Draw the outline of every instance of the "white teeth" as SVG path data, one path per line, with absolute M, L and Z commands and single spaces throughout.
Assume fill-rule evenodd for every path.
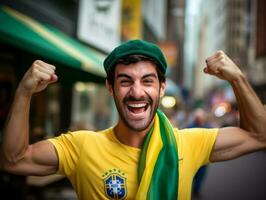
M 129 107 L 139 108 L 144 107 L 147 105 L 144 103 L 140 103 L 142 104 L 128 104 Z

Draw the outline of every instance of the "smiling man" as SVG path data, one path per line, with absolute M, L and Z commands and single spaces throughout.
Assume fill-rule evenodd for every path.
M 135 131 L 139 131 L 144 130 L 149 127 L 154 116 L 159 103 L 160 91 L 160 86 L 157 81 L 158 79 L 156 70 L 151 62 L 140 61 L 140 62 L 133 64 L 126 65 L 124 64 L 117 64 L 117 72 L 115 75 L 117 84 L 114 85 L 114 87 L 108 90 L 113 94 L 116 105 L 119 112 L 119 116 L 126 126 Z M 132 87 L 132 84 L 136 85 L 136 87 Z
M 115 103 L 120 116 L 118 124 L 115 129 L 118 135 L 122 133 L 121 137 L 125 137 L 126 140 L 130 139 L 131 132 L 137 132 L 134 134 L 142 135 L 143 139 L 145 137 L 146 133 L 151 127 L 153 123 L 154 117 L 157 109 L 159 105 L 160 97 L 163 95 L 165 87 L 165 81 L 161 84 L 159 83 L 156 68 L 153 63 L 144 57 L 139 56 L 131 57 L 126 58 L 132 60 L 136 59 L 136 63 L 126 64 L 123 63 L 127 63 L 121 59 L 117 65 L 116 64 L 115 81 L 113 85 L 108 84 L 109 91 L 114 97 Z M 137 140 L 138 144 L 132 146 L 140 147 L 143 141 Z M 125 129 L 126 134 L 119 131 Z
M 44 90 L 50 84 L 57 81 L 57 77 L 54 66 L 41 61 L 35 61 L 26 73 L 18 86 L 12 108 L 8 117 L 4 134 L 2 148 L 2 164 L 5 170 L 14 173 L 28 175 L 44 175 L 59 173 L 68 177 L 80 199 L 178 199 L 185 200 L 191 198 L 191 189 L 193 177 L 200 167 L 210 162 L 215 162 L 233 159 L 245 154 L 266 148 L 266 111 L 239 68 L 223 52 L 219 51 L 207 59 L 204 72 L 229 82 L 233 88 L 238 102 L 240 114 L 240 127 L 232 127 L 217 129 L 200 128 L 179 130 L 172 127 L 168 119 L 158 108 L 160 99 L 164 94 L 166 86 L 165 73 L 167 66 L 164 56 L 158 46 L 142 40 L 133 40 L 120 45 L 111 52 L 104 61 L 104 65 L 107 75 L 106 85 L 109 92 L 114 99 L 119 115 L 118 123 L 114 127 L 98 132 L 84 130 L 63 134 L 58 137 L 42 141 L 29 145 L 29 117 L 30 101 L 33 93 Z

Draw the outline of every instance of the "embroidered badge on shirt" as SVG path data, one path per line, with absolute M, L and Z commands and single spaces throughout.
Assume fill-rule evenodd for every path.
M 104 183 L 105 193 L 108 197 L 109 198 L 113 200 L 118 200 L 123 199 L 126 197 L 127 193 L 126 180 L 125 173 L 124 173 L 119 169 L 113 169 L 109 170 L 102 175 Z

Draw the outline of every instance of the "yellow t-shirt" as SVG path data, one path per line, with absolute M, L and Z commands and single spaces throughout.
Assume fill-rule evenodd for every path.
M 58 173 L 66 175 L 69 179 L 77 193 L 79 199 L 85 200 L 100 199 L 134 199 L 136 194 L 138 185 L 137 180 L 137 172 L 140 149 L 127 146 L 118 141 L 113 131 L 113 127 L 100 132 L 82 131 L 70 132 L 49 140 L 53 143 L 57 152 L 59 160 Z M 178 148 L 179 158 L 179 199 L 184 200 L 189 200 L 191 197 L 191 190 L 193 177 L 199 168 L 209 162 L 209 157 L 217 135 L 218 129 L 210 129 L 194 128 L 179 130 L 175 129 L 175 134 L 178 134 L 179 138 Z

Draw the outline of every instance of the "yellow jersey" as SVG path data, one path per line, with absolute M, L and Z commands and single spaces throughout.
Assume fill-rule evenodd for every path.
M 113 127 L 99 132 L 83 131 L 69 132 L 48 140 L 54 144 L 59 160 L 58 169 L 58 173 L 67 176 L 76 191 L 78 198 L 82 200 L 115 199 L 134 199 L 137 192 L 138 186 L 137 174 L 138 168 L 138 162 L 140 154 L 140 149 L 128 146 L 121 143 L 115 136 Z M 173 129 L 179 138 L 178 146 L 179 162 L 179 187 L 178 198 L 182 200 L 187 200 L 191 199 L 191 191 L 193 178 L 198 169 L 203 165 L 209 163 L 209 158 L 217 135 L 218 129 L 194 128 L 181 130 Z

